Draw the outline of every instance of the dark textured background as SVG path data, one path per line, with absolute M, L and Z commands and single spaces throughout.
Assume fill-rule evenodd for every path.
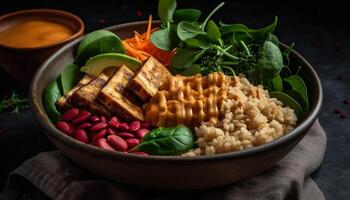
M 319 118 L 322 125 L 327 132 L 328 140 L 327 150 L 323 164 L 312 176 L 324 193 L 327 199 L 350 199 L 350 105 L 344 104 L 343 99 L 350 100 L 350 27 L 347 6 L 339 1 L 335 1 L 308 5 L 301 1 L 285 2 L 281 3 L 272 1 L 255 3 L 251 1 L 228 1 L 224 8 L 213 19 L 221 19 L 225 22 L 241 22 L 253 27 L 263 26 L 272 22 L 274 15 L 279 16 L 279 24 L 276 32 L 281 41 L 288 43 L 295 42 L 297 50 L 314 66 L 322 80 L 325 98 L 323 108 Z M 146 20 L 149 14 L 156 14 L 157 1 L 136 0 L 120 1 L 106 1 L 100 0 L 93 3 L 83 3 L 88 1 L 78 0 L 70 1 L 66 0 L 36 1 L 26 0 L 0 0 L 0 15 L 13 11 L 30 8 L 55 8 L 69 11 L 81 16 L 86 25 L 86 32 L 108 26 L 125 22 L 140 20 Z M 8 173 L 19 165 L 25 160 L 40 152 L 55 149 L 41 130 L 30 111 L 26 111 L 20 114 L 0 113 L 0 192 L 5 184 Z M 14 89 L 23 95 L 27 93 L 28 85 L 15 82 L 4 72 L 0 70 L 0 99 Z M 220 2 L 212 0 L 192 1 L 178 1 L 178 7 L 192 7 L 201 9 L 206 14 Z M 337 114 L 333 113 L 334 109 L 339 109 L 345 114 L 346 118 L 342 118 Z

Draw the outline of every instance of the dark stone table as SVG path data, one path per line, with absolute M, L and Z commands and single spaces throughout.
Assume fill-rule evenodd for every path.
M 229 2 L 214 18 L 229 22 L 241 22 L 254 27 L 270 23 L 275 15 L 279 16 L 279 24 L 276 32 L 281 41 L 288 43 L 294 42 L 297 44 L 295 48 L 315 67 L 323 83 L 324 95 L 324 103 L 319 119 L 327 134 L 328 138 L 327 150 L 323 164 L 312 176 L 324 193 L 327 199 L 350 199 L 350 105 L 342 102 L 350 99 L 350 25 L 347 15 L 346 6 L 336 1 L 330 5 L 326 3 L 307 6 L 301 3 L 286 3 L 264 2 L 256 3 L 235 1 Z M 73 12 L 82 17 L 85 23 L 87 32 L 110 25 L 131 21 L 146 20 L 148 15 L 156 12 L 156 2 L 146 4 L 143 0 L 115 1 L 106 1 L 100 0 L 92 5 L 84 4 L 82 0 L 70 1 L 66 0 L 56 1 L 36 1 L 0 0 L 0 14 L 22 9 L 33 8 L 57 8 Z M 24 161 L 42 151 L 49 151 L 55 148 L 46 137 L 29 110 L 18 114 L 0 113 L 0 192 L 3 188 L 9 172 L 18 166 Z M 14 89 L 25 96 L 29 85 L 19 83 L 13 80 L 4 72 L 0 70 L 0 99 Z M 200 8 L 204 13 L 208 13 L 219 1 L 206 1 L 183 1 L 177 3 L 183 7 L 193 7 Z M 344 113 L 345 119 L 334 113 L 334 109 L 338 109 Z

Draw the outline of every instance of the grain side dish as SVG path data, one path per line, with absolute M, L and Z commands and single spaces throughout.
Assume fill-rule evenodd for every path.
M 43 100 L 48 117 L 60 132 L 83 143 L 111 151 L 135 154 L 141 156 L 155 155 L 170 156 L 204 156 L 239 151 L 268 143 L 289 133 L 297 124 L 298 120 L 308 112 L 309 106 L 307 88 L 299 75 L 300 67 L 290 65 L 289 56 L 294 44 L 287 48 L 281 47 L 277 37 L 274 33 L 277 23 L 277 17 L 269 26 L 253 29 L 241 24 L 228 24 L 211 20 L 212 16 L 225 4 L 219 4 L 211 13 L 203 17 L 201 11 L 196 9 L 176 9 L 177 5 L 175 0 L 160 0 L 158 6 L 158 15 L 162 22 L 160 26 L 153 27 L 151 15 L 144 33 L 135 32 L 127 38 L 121 39 L 114 33 L 107 30 L 97 30 L 86 35 L 77 48 L 74 62 L 67 65 L 56 79 L 52 80 L 45 90 Z

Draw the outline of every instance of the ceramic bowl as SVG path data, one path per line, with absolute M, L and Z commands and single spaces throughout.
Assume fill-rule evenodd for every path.
M 30 98 L 33 110 L 36 117 L 44 129 L 47 135 L 54 144 L 59 148 L 61 152 L 78 165 L 92 172 L 114 181 L 125 184 L 142 187 L 170 190 L 177 190 L 200 189 L 216 187 L 225 185 L 236 182 L 245 178 L 256 175 L 271 167 L 295 147 L 305 135 L 315 121 L 320 110 L 323 98 L 321 84 L 317 74 L 311 65 L 299 54 L 295 51 L 291 51 L 291 58 L 292 66 L 302 66 L 300 74 L 304 79 L 309 91 L 310 107 L 310 111 L 304 118 L 300 120 L 297 127 L 289 133 L 282 137 L 264 145 L 241 151 L 208 156 L 190 157 L 166 156 L 141 156 L 124 153 L 107 151 L 90 145 L 84 144 L 58 131 L 50 121 L 45 112 L 42 99 L 42 95 L 46 85 L 52 80 L 56 78 L 65 65 L 72 62 L 78 45 L 81 38 L 66 45 L 49 58 L 38 70 L 35 74 L 31 85 Z M 144 32 L 146 30 L 147 22 L 133 22 L 114 26 L 107 28 L 122 38 L 132 37 L 134 31 Z M 285 44 L 280 44 L 285 48 Z
M 37 68 L 53 53 L 69 42 L 83 35 L 84 31 L 84 22 L 78 17 L 70 13 L 64 11 L 49 9 L 34 9 L 30 10 L 23 10 L 7 14 L 0 17 L 0 33 L 10 27 L 22 22 L 37 19 L 43 19 L 64 25 L 72 30 L 74 34 L 64 40 L 49 45 L 30 48 L 23 48 L 8 46 L 0 43 L 0 66 L 12 76 L 16 80 L 24 82 L 29 82 Z

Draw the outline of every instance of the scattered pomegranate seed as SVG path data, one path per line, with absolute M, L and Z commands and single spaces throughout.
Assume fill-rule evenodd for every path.
M 314 41 L 313 44 L 315 47 L 320 47 L 321 45 L 322 44 L 318 41 Z
M 342 117 L 343 119 L 347 117 L 344 113 L 341 113 L 340 115 L 341 119 Z
M 98 23 L 101 24 L 105 24 L 106 22 L 107 21 L 103 18 L 102 18 L 98 20 Z
M 340 114 L 342 112 L 338 109 L 335 109 L 333 112 L 336 114 Z
M 0 135 L 4 134 L 5 131 L 2 129 L 0 129 Z
M 139 17 L 143 15 L 143 14 L 139 9 L 136 14 L 138 15 L 136 16 L 140 16 Z
M 349 104 L 349 100 L 345 99 L 343 100 L 343 104 Z
M 336 80 L 337 79 L 338 80 L 342 80 L 343 78 L 341 75 L 337 76 Z

